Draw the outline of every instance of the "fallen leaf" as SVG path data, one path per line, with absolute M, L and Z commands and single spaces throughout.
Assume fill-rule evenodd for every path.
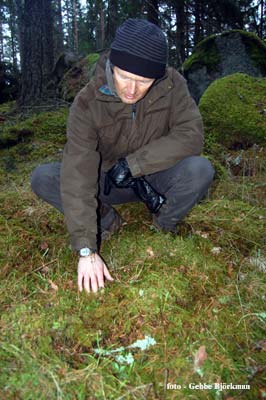
M 49 271 L 50 273 L 50 268 L 48 266 L 44 266 L 41 270 L 42 273 L 47 274 Z
M 256 342 L 255 346 L 255 350 L 262 351 L 266 351 L 266 340 L 259 340 L 261 341 Z
M 47 242 L 42 242 L 40 245 L 41 250 L 45 250 L 49 247 Z
M 150 247 L 149 246 L 146 250 L 146 252 L 148 255 L 148 256 L 152 258 L 153 256 L 154 258 L 154 253 L 152 248 Z
M 184 265 L 180 265 L 178 269 L 179 272 L 184 273 L 185 273 L 187 269 Z
M 259 399 L 265 399 L 266 397 L 266 388 L 260 388 L 259 391 Z
M 213 247 L 211 251 L 212 254 L 220 254 L 221 250 L 221 247 Z
M 200 347 L 194 356 L 194 369 L 196 370 L 201 367 L 207 358 L 208 356 L 206 351 L 206 347 L 204 346 L 200 346 Z
M 232 280 L 234 270 L 233 265 L 232 263 L 229 263 L 227 270 L 228 275 Z
M 52 280 L 48 279 L 48 281 L 50 285 L 53 290 L 58 291 L 58 287 Z
M 27 208 L 24 210 L 24 213 L 29 216 L 32 216 L 36 210 L 37 209 L 31 206 Z
M 209 236 L 209 234 L 207 232 L 197 231 L 194 233 L 202 237 L 203 238 L 207 239 Z

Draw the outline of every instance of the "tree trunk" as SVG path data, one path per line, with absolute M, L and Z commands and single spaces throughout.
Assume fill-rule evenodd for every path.
M 139 0 L 129 0 L 127 1 L 128 13 L 128 18 L 139 18 L 141 17 L 143 13 L 143 9 L 145 1 Z
M 21 66 L 21 93 L 19 101 L 20 105 L 28 105 L 39 102 L 47 95 L 47 85 L 53 66 L 53 29 L 51 4 L 51 0 L 26 0 L 23 2 L 20 0 L 16 0 L 18 9 L 20 32 Z
M 185 59 L 185 25 L 186 21 L 185 16 L 185 0 L 175 1 L 176 28 L 176 52 L 178 64 L 179 67 L 184 61 Z
M 4 14 L 3 9 L 3 5 L 1 1 L 0 4 L 0 62 L 4 60 L 4 45 L 3 30 Z
M 74 53 L 78 54 L 78 34 L 77 17 L 77 7 L 76 0 L 72 0 L 73 16 L 73 24 L 72 22 L 73 30 L 73 47 Z
M 105 23 L 104 8 L 103 1 L 101 0 L 97 0 L 96 3 L 97 22 L 96 27 L 96 49 L 99 50 L 104 48 L 105 44 Z
M 158 19 L 159 11 L 158 0 L 149 0 L 149 2 L 147 4 L 147 20 L 156 25 L 160 24 L 159 23 L 159 17 Z
M 264 29 L 264 22 L 265 24 L 264 18 L 265 20 L 264 7 L 265 7 L 264 0 L 261 0 L 260 5 L 260 22 L 259 35 L 261 39 L 263 39 Z
M 66 29 L 67 33 L 66 37 L 67 47 L 68 50 L 73 50 L 73 39 L 72 22 L 71 24 L 72 18 L 71 1 L 69 0 L 65 0 L 66 19 Z
M 195 19 L 194 38 L 194 45 L 195 45 L 202 40 L 203 36 L 202 16 L 202 0 L 195 0 L 194 15 Z
M 107 30 L 106 35 L 107 43 L 108 47 L 114 38 L 116 30 L 118 26 L 118 5 L 117 0 L 109 0 L 108 5 L 108 13 Z
M 3 29 L 2 22 L 0 19 L 0 64 L 3 61 L 4 57 L 4 51 L 3 36 Z
M 54 37 L 55 45 L 55 56 L 57 59 L 59 55 L 63 52 L 64 48 L 64 39 L 63 28 L 62 11 L 62 7 L 61 0 L 57 0 L 56 3 L 56 10 L 55 14 L 56 18 L 55 39 Z

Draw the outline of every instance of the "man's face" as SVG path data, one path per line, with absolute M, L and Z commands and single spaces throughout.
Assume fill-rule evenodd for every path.
M 115 66 L 113 70 L 113 74 L 116 91 L 122 102 L 128 104 L 133 104 L 135 103 L 145 96 L 147 92 L 153 83 L 155 79 L 152 79 L 139 76 L 123 70 Z

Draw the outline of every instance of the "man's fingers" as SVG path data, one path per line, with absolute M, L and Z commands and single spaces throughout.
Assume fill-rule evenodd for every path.
M 95 275 L 93 274 L 91 277 L 91 284 L 93 292 L 97 292 L 98 288 L 97 280 Z
M 78 273 L 78 290 L 81 292 L 83 290 L 82 283 L 83 279 L 83 275 L 79 272 Z
M 84 278 L 83 285 L 84 283 L 84 288 L 89 294 L 90 290 L 90 277 L 88 273 L 84 274 Z
M 104 266 L 104 275 L 107 280 L 112 281 L 114 280 L 114 277 L 113 279 L 109 272 L 105 264 Z
M 92 290 L 95 294 L 100 288 L 104 288 L 104 280 L 105 278 L 110 281 L 114 280 L 110 274 L 104 262 L 99 255 L 95 254 L 95 257 L 80 258 L 78 266 L 78 288 L 81 293 L 84 287 L 86 292 L 90 293 Z
M 104 278 L 103 271 L 99 271 L 97 275 L 98 285 L 99 288 L 104 288 Z

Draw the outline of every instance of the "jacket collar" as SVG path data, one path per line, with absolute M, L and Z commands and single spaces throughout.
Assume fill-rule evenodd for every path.
M 113 73 L 111 67 L 110 60 L 108 59 L 106 60 L 105 73 L 106 79 L 107 83 L 106 83 L 99 88 L 99 91 L 103 94 L 109 96 L 113 96 L 118 97 L 114 83 L 113 78 Z

